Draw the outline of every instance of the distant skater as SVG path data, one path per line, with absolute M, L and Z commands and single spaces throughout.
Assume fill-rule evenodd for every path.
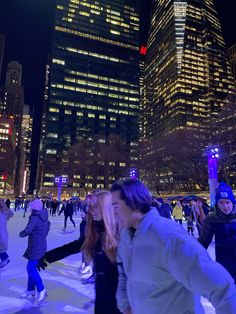
M 28 237 L 28 246 L 23 256 L 28 260 L 27 268 L 28 278 L 28 282 L 27 289 L 21 296 L 25 298 L 31 296 L 37 296 L 35 300 L 35 305 L 39 305 L 47 298 L 47 293 L 44 286 L 41 278 L 37 269 L 38 265 L 39 259 L 42 258 L 47 250 L 47 245 L 46 238 L 48 234 L 50 227 L 50 223 L 48 219 L 48 212 L 46 208 L 43 208 L 43 204 L 40 199 L 36 199 L 30 203 L 31 214 L 27 225 L 24 230 L 19 233 L 20 237 Z M 37 295 L 35 294 L 37 289 Z
M 0 203 L 0 258 L 1 260 L 0 265 L 0 269 L 1 269 L 7 265 L 10 261 L 9 256 L 7 253 L 8 245 L 8 238 L 7 221 L 14 215 L 13 213 L 8 207 L 5 203 L 1 198 Z
M 73 214 L 74 210 L 73 205 L 71 200 L 66 201 L 68 202 L 63 202 L 62 208 L 61 209 L 59 213 L 59 216 L 64 210 L 64 226 L 63 231 L 66 231 L 67 223 L 68 218 L 70 218 L 70 220 L 72 223 L 75 229 L 76 226 L 72 216 L 73 216 Z

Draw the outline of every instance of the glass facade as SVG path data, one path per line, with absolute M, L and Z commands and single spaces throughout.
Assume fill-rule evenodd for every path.
M 54 169 L 58 159 L 62 159 L 71 146 L 84 140 L 93 141 L 94 137 L 106 144 L 107 138 L 114 133 L 122 138 L 129 144 L 135 147 L 138 139 L 139 85 L 139 5 L 137 0 L 116 0 L 112 1 L 104 0 L 97 1 L 65 0 L 57 0 L 49 76 L 49 85 L 47 107 L 44 116 L 46 120 L 45 126 L 44 137 L 42 144 L 43 161 L 42 187 L 49 187 L 54 185 L 53 179 L 60 169 Z M 130 157 L 135 161 L 136 157 Z
M 222 35 L 221 28 L 213 0 L 154 0 L 152 9 L 151 22 L 145 62 L 144 85 L 142 111 L 142 140 L 146 143 L 143 155 L 151 162 L 144 164 L 143 173 L 147 172 L 146 178 L 150 186 L 151 175 L 147 167 L 157 175 L 152 181 L 158 181 L 158 189 L 178 189 L 186 183 L 191 190 L 199 188 L 193 179 L 194 173 L 187 174 L 184 170 L 184 161 L 191 159 L 187 167 L 194 169 L 194 162 L 198 163 L 201 158 L 201 150 L 207 135 L 210 140 L 210 132 L 208 127 L 211 120 L 215 118 L 228 101 L 228 96 L 233 92 L 233 80 Z M 171 150 L 177 143 L 173 143 L 172 147 L 168 147 L 170 137 L 179 139 L 179 146 L 175 149 L 180 153 L 176 155 Z M 185 144 L 193 148 L 192 153 L 184 148 Z M 179 168 L 174 166 L 180 162 Z M 191 157 L 186 157 L 187 151 Z M 179 160 L 177 155 L 182 156 Z M 157 161 L 158 155 L 161 158 Z M 182 141 L 180 139 L 183 134 Z
M 150 138 L 164 133 L 187 128 L 201 128 L 203 120 L 217 113 L 225 103 L 228 95 L 232 90 L 232 77 L 221 32 L 221 28 L 214 5 L 213 0 L 205 0 L 201 1 L 195 0 L 162 0 L 154 1 L 150 33 L 146 58 L 144 89 L 144 138 Z

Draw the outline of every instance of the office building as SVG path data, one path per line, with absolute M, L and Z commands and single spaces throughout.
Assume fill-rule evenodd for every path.
M 4 98 L 3 109 L 0 111 L 6 116 L 14 116 L 14 125 L 16 133 L 16 159 L 17 159 L 16 163 L 15 186 L 15 193 L 18 197 L 21 193 L 22 189 L 22 179 L 23 175 L 22 170 L 22 160 L 23 148 L 21 144 L 22 128 L 23 113 L 24 103 L 24 90 L 22 84 L 22 67 L 20 63 L 16 61 L 11 61 L 13 62 L 8 63 L 7 68 L 4 91 Z
M 228 96 L 232 92 L 233 82 L 220 24 L 213 0 L 182 0 L 178 1 L 172 0 L 155 1 L 153 3 L 151 22 L 145 65 L 143 105 L 143 127 L 142 140 L 151 142 L 145 153 L 150 156 L 159 149 L 161 155 L 164 150 L 155 142 L 160 137 L 186 130 L 196 130 L 197 137 L 189 140 L 200 144 L 200 139 L 207 134 L 207 121 L 215 118 L 227 102 Z M 176 179 L 172 169 L 162 171 L 160 163 L 159 170 L 163 185 L 168 180 L 172 184 L 175 180 L 182 181 L 180 173 Z M 165 156 L 166 164 L 171 165 L 171 156 Z M 179 142 L 179 152 L 183 151 Z M 201 152 L 201 146 L 197 147 Z
M 48 191 L 50 187 L 54 188 L 54 179 L 56 175 L 61 175 L 65 167 L 59 166 L 59 161 L 65 164 L 69 162 L 66 155 L 72 146 L 85 140 L 89 145 L 90 154 L 97 154 L 94 150 L 95 141 L 109 147 L 109 138 L 114 134 L 128 145 L 130 156 L 127 163 L 114 161 L 111 155 L 106 161 L 99 160 L 99 156 L 94 162 L 99 163 L 109 170 L 106 178 L 101 174 L 95 177 L 88 173 L 86 177 L 82 178 L 75 166 L 75 173 L 70 175 L 70 185 L 76 189 L 81 187 L 81 179 L 85 182 L 83 186 L 89 190 L 99 187 L 106 187 L 117 178 L 119 171 L 113 174 L 112 168 L 120 169 L 120 176 L 125 174 L 123 170 L 137 165 L 139 97 L 139 1 L 133 0 L 116 0 L 112 1 L 102 0 L 96 1 L 68 0 L 57 0 L 55 18 L 55 22 L 49 73 L 49 81 L 48 98 L 45 116 L 45 137 L 42 141 L 42 156 L 43 164 L 41 184 L 42 188 Z
M 0 195 L 10 197 L 14 197 L 14 184 L 15 180 L 16 158 L 15 150 L 16 146 L 16 137 L 13 117 L 9 117 L 0 115 Z
M 236 83 L 236 44 L 232 45 L 228 50 L 228 53 L 230 64 L 233 74 L 233 76 Z
M 22 124 L 22 134 L 21 145 L 23 146 L 22 165 L 23 168 L 21 173 L 23 173 L 21 187 L 22 185 L 22 193 L 27 193 L 29 189 L 30 169 L 31 165 L 30 160 L 31 148 L 32 134 L 32 130 L 33 120 L 30 106 L 28 105 L 24 105 L 23 115 Z

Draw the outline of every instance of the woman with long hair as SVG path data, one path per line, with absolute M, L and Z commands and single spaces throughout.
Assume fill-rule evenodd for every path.
M 105 190 L 101 190 L 94 193 L 91 199 L 88 210 L 86 231 L 85 238 L 80 238 L 77 240 L 47 252 L 41 261 L 39 266 L 44 269 L 47 265 L 46 262 L 52 263 L 65 257 L 83 251 L 87 263 L 93 261 L 94 267 L 94 272 L 96 277 L 95 282 L 95 290 L 96 294 L 95 299 L 95 314 L 121 314 L 117 307 L 116 298 L 116 293 L 118 282 L 118 274 L 116 262 L 116 254 L 119 231 L 117 222 L 113 211 L 111 193 Z
M 118 274 L 116 266 L 116 253 L 117 245 L 118 227 L 112 207 L 112 202 L 111 193 L 107 191 L 98 191 L 92 197 L 89 208 L 88 215 L 86 234 L 84 243 L 81 249 L 85 254 L 87 262 L 93 261 L 94 265 L 94 270 L 96 278 L 95 285 L 96 298 L 95 303 L 95 313 L 103 314 L 107 313 L 120 313 L 117 308 L 115 295 L 116 295 L 118 280 Z

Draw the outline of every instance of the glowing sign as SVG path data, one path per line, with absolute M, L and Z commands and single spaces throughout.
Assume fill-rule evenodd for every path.
M 141 46 L 139 51 L 141 55 L 145 56 L 147 52 L 147 47 L 145 46 Z

